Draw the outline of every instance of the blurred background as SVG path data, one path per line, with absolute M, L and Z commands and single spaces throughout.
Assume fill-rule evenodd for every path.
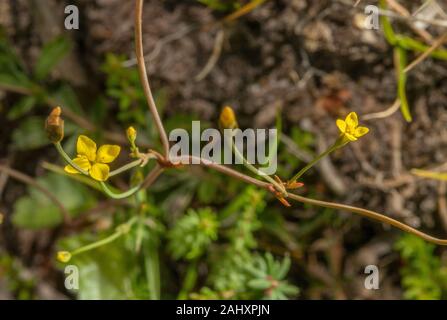
M 75 180 L 62 172 L 63 161 L 45 136 L 44 121 L 52 107 L 62 105 L 65 122 L 64 148 L 74 156 L 77 136 L 84 133 L 100 144 L 120 144 L 123 150 L 115 166 L 129 162 L 125 129 L 132 124 L 137 130 L 140 149 L 160 148 L 157 134 L 147 108 L 134 58 L 134 1 L 104 0 L 0 0 L 0 299 L 378 299 L 447 299 L 447 250 L 389 227 L 348 213 L 294 203 L 288 209 L 268 193 L 202 167 L 167 171 L 152 187 L 127 200 L 108 199 L 91 180 Z M 335 120 L 357 111 L 362 123 L 371 129 L 368 135 L 326 158 L 302 178 L 305 185 L 298 193 L 311 197 L 373 209 L 443 239 L 447 233 L 447 182 L 418 178 L 409 170 L 417 168 L 447 172 L 447 50 L 441 46 L 446 37 L 447 6 L 445 0 L 383 1 L 381 10 L 387 14 L 376 29 L 366 27 L 365 5 L 379 6 L 378 1 L 298 0 L 245 1 L 241 0 L 146 0 L 144 8 L 143 39 L 150 82 L 167 131 L 177 128 L 190 129 L 192 120 L 200 120 L 202 128 L 215 127 L 222 106 L 233 105 L 241 128 L 271 128 L 280 124 L 282 132 L 279 146 L 278 175 L 286 180 L 332 143 L 339 135 Z M 112 241 L 78 255 L 69 262 L 79 273 L 79 288 L 64 286 L 66 266 L 55 259 L 57 250 L 70 251 L 106 238 Z M 376 265 L 380 273 L 380 289 L 365 289 L 365 266 Z M 79 30 L 65 30 L 66 5 L 76 5 L 79 10 Z M 146 169 L 112 179 L 113 186 L 123 190 L 145 173 Z M 405 74 L 401 70 L 425 52 L 427 57 Z M 124 235 L 115 230 L 134 217 L 139 218 Z M 398 99 L 413 119 L 407 122 L 395 104 Z M 71 223 L 63 223 L 63 211 L 71 214 Z

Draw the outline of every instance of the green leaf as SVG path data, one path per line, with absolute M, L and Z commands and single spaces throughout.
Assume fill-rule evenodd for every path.
M 27 150 L 39 148 L 46 145 L 50 144 L 44 129 L 45 120 L 41 117 L 31 117 L 24 120 L 20 123 L 19 127 L 14 130 L 12 134 L 13 144 L 13 148 L 17 150 Z
M 385 37 L 389 44 L 394 46 L 397 42 L 395 34 L 390 21 L 388 17 L 381 15 L 381 20 Z M 387 5 L 385 0 L 380 0 L 380 8 L 382 9 L 386 9 Z
M 406 93 L 406 86 L 407 76 L 405 70 L 407 63 L 407 55 L 405 49 L 398 47 L 394 48 L 395 58 L 395 65 L 397 74 L 398 88 L 398 96 L 400 100 L 401 104 L 401 110 L 402 114 L 407 122 L 411 122 L 412 118 L 411 114 Z
M 10 120 L 15 120 L 32 110 L 32 109 L 35 105 L 37 100 L 35 97 L 31 96 L 26 96 L 22 98 L 21 98 L 18 103 L 15 104 L 9 111 L 7 117 Z
M 248 286 L 254 289 L 260 290 L 264 290 L 270 287 L 271 286 L 271 282 L 266 279 L 253 279 L 248 282 Z
M 15 225 L 23 228 L 36 229 L 46 228 L 55 226 L 62 222 L 62 215 L 58 207 L 44 194 L 38 189 L 34 187 L 28 187 L 28 195 L 22 197 L 15 203 L 12 220 Z M 73 217 L 77 216 L 80 212 L 90 207 L 94 202 L 91 192 L 86 188 L 80 184 L 72 182 L 69 178 L 52 173 L 37 179 L 38 183 L 50 191 L 60 201 Z
M 81 104 L 74 90 L 68 85 L 62 85 L 52 96 L 57 101 L 62 104 L 64 108 L 67 107 L 78 114 L 83 114 L 83 112 Z
M 0 84 L 7 87 L 26 88 L 30 89 L 31 82 L 26 74 L 25 70 L 22 63 L 12 48 L 12 47 L 4 36 L 0 34 Z
M 28 78 L 23 74 L 19 73 L 11 74 L 13 73 L 8 74 L 2 73 L 0 71 L 0 85 L 1 85 L 7 88 L 9 87 L 16 88 L 20 90 L 20 88 L 27 90 L 31 87 L 31 83 Z
M 412 168 L 411 173 L 417 176 L 425 178 L 438 180 L 443 181 L 447 181 L 447 174 L 445 171 L 444 173 L 418 169 L 413 169 Z
M 45 45 L 37 62 L 35 68 L 35 75 L 38 80 L 42 80 L 49 75 L 51 71 L 62 59 L 71 49 L 72 45 L 70 41 L 65 37 L 61 36 L 51 41 Z

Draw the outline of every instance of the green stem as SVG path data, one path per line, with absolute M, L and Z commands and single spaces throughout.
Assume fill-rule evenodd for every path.
M 119 174 L 129 170 L 140 165 L 141 165 L 142 161 L 141 159 L 138 159 L 123 166 L 114 170 L 109 173 L 109 177 L 112 177 Z
M 188 267 L 183 283 L 181 290 L 178 296 L 178 300 L 186 300 L 188 297 L 189 292 L 194 288 L 198 276 L 197 269 L 198 259 L 192 260 Z
M 66 172 L 63 167 L 46 162 L 43 162 L 42 165 L 43 168 L 52 172 L 69 177 L 69 178 L 77 181 L 95 189 L 99 191 L 102 191 L 101 187 L 99 186 L 98 182 L 83 175 L 74 175 Z
M 286 194 L 287 193 L 284 186 L 280 184 L 272 178 L 259 170 L 259 169 L 254 166 L 248 162 L 237 148 L 235 143 L 234 142 L 232 137 L 230 142 L 232 149 L 236 157 L 243 162 L 243 164 L 248 170 L 257 175 L 261 177 L 265 180 L 269 182 L 277 188 L 277 190 L 281 192 Z
M 130 228 L 136 221 L 136 217 L 133 217 L 126 223 L 120 226 L 126 228 L 122 228 L 118 227 L 116 232 L 109 236 L 105 238 L 87 245 L 79 248 L 70 253 L 72 254 L 70 255 L 74 256 L 97 248 L 110 243 L 114 241 L 123 235 L 127 233 L 127 232 L 122 229 L 125 229 Z
M 290 182 L 294 182 L 298 180 L 301 176 L 316 164 L 323 158 L 344 145 L 343 141 L 340 137 L 339 139 L 337 139 L 335 143 L 325 151 L 319 155 L 315 158 L 303 168 L 291 179 L 290 178 Z
M 118 193 L 118 194 L 111 191 L 105 183 L 101 181 L 100 184 L 101 187 L 104 192 L 105 193 L 110 197 L 114 199 L 123 199 L 129 197 L 133 195 L 139 191 L 142 185 L 141 183 L 134 187 L 122 193 Z
M 55 145 L 56 148 L 60 154 L 69 165 L 70 163 L 70 165 L 81 173 L 85 175 L 89 176 L 88 172 L 81 168 L 72 161 L 72 160 L 67 154 L 64 150 L 59 141 Z

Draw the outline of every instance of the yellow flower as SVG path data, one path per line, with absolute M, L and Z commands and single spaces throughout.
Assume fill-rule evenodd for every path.
M 342 136 L 346 137 L 349 141 L 356 141 L 356 140 L 369 132 L 369 130 L 367 127 L 359 126 L 358 117 L 356 113 L 354 112 L 350 112 L 345 119 L 346 120 L 339 119 L 335 122 L 340 131 L 342 135 Z
M 97 150 L 96 143 L 86 136 L 80 135 L 77 141 L 77 157 L 72 161 L 79 167 L 89 173 L 92 178 L 98 181 L 106 181 L 109 176 L 110 169 L 108 164 L 116 159 L 120 152 L 120 147 L 116 145 L 103 145 Z M 66 165 L 65 171 L 72 174 L 76 174 L 80 172 L 70 165 Z
M 221 129 L 234 129 L 238 127 L 238 125 L 235 114 L 232 108 L 228 106 L 225 106 L 222 110 L 220 115 L 219 122 Z
M 70 252 L 66 251 L 60 251 L 58 252 L 56 257 L 59 262 L 65 263 L 69 262 L 72 256 Z

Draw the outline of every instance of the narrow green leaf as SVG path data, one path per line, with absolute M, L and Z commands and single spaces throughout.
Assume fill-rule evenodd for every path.
M 32 110 L 32 109 L 35 105 L 37 100 L 34 96 L 25 96 L 8 111 L 7 118 L 10 120 L 15 120 L 23 116 L 27 113 Z
M 401 103 L 401 110 L 402 114 L 407 122 L 412 122 L 412 117 L 410 111 L 407 97 L 406 92 L 406 86 L 407 76 L 404 71 L 407 64 L 407 55 L 405 49 L 400 48 L 399 46 L 394 49 L 395 62 L 395 66 L 397 75 L 398 89 L 398 93 L 397 93 Z
M 45 45 L 37 62 L 35 68 L 35 75 L 38 80 L 42 80 L 49 75 L 51 71 L 62 59 L 67 53 L 71 50 L 72 46 L 71 42 L 66 38 L 61 36 L 56 38 Z

